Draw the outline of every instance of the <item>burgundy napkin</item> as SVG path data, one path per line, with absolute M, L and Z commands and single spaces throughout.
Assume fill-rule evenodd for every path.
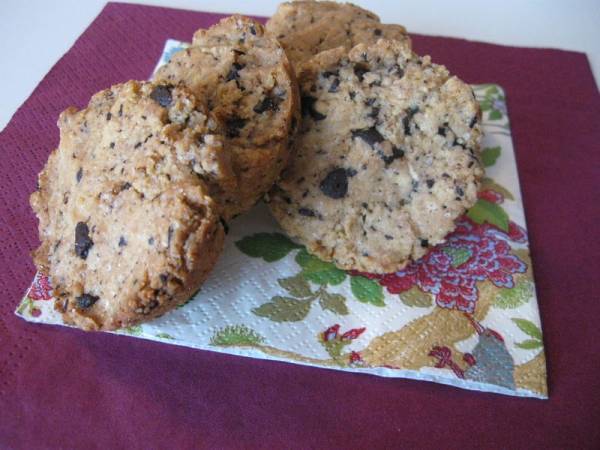
M 557 50 L 514 48 L 443 38 L 414 36 L 416 52 L 428 54 L 470 83 L 493 80 L 506 88 L 524 199 L 546 345 L 551 399 L 545 402 L 462 391 L 438 385 L 395 379 L 384 379 L 211 353 L 104 334 L 85 334 L 81 331 L 27 324 L 12 313 L 35 271 L 27 255 L 37 244 L 36 222 L 27 204 L 39 170 L 58 141 L 57 116 L 68 105 L 84 106 L 93 92 L 123 80 L 148 77 L 167 37 L 188 41 L 194 30 L 214 23 L 221 15 L 110 3 L 63 58 L 52 69 L 0 134 L 0 235 L 0 285 L 6 290 L 0 302 L 0 448 L 110 448 L 273 447 L 414 447 L 597 448 L 600 444 L 600 353 L 596 348 L 600 339 L 600 291 L 597 284 L 600 162 L 600 97 L 585 55 Z

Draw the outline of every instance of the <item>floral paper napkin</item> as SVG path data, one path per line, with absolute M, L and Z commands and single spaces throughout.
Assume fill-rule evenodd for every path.
M 523 209 L 504 93 L 500 86 L 492 83 L 472 86 L 483 111 L 484 144 L 483 157 L 487 172 L 477 204 L 459 221 L 457 228 L 444 243 L 433 248 L 428 255 L 399 272 L 382 276 L 345 272 L 308 254 L 304 248 L 288 239 L 262 204 L 246 215 L 232 222 L 223 253 L 212 275 L 195 297 L 183 306 L 149 323 L 121 330 L 117 333 L 178 345 L 239 355 L 391 377 L 421 379 L 470 389 L 528 397 L 547 398 L 545 357 Z M 39 272 L 15 313 L 29 322 L 63 325 L 60 315 L 53 311 L 51 281 Z M 158 66 L 186 44 L 168 40 Z

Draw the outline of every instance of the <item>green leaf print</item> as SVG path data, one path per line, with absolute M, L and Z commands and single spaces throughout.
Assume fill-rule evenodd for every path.
M 210 340 L 210 344 L 216 346 L 243 346 L 241 345 L 255 346 L 264 342 L 264 338 L 259 334 L 250 328 L 244 325 L 234 325 L 225 327 L 217 331 Z
M 501 309 L 511 309 L 516 308 L 528 302 L 532 298 L 533 290 L 533 283 L 527 280 L 521 280 L 512 288 L 503 289 L 495 296 L 494 306 Z
M 121 330 L 126 333 L 134 336 L 138 336 L 142 334 L 143 330 L 143 329 L 141 325 L 137 325 L 135 326 L 126 327 Z
M 336 267 L 331 263 L 325 262 L 310 254 L 303 248 L 296 255 L 295 260 L 302 268 L 302 275 L 308 280 L 320 285 L 337 285 L 343 282 L 346 277 L 346 273 Z
M 519 348 L 524 349 L 534 349 L 542 347 L 543 345 L 541 341 L 534 339 L 529 339 L 531 340 L 526 340 L 522 342 L 514 344 Z
M 298 300 L 290 297 L 274 296 L 269 303 L 265 303 L 259 307 L 252 309 L 253 313 L 259 316 L 267 318 L 276 322 L 295 322 L 303 320 L 307 315 L 310 310 L 311 305 L 311 301 Z
M 497 160 L 501 153 L 501 149 L 500 145 L 495 147 L 487 147 L 482 150 L 482 160 L 485 167 L 489 167 L 495 164 Z
M 280 286 L 284 288 L 291 296 L 301 298 L 311 296 L 312 292 L 308 283 L 301 273 L 300 273 L 292 277 L 284 278 L 277 280 Z
M 375 281 L 361 276 L 352 276 L 350 282 L 352 292 L 358 301 L 365 303 L 369 303 L 381 307 L 385 306 L 383 290 L 381 285 Z
M 405 305 L 412 307 L 430 307 L 433 303 L 432 296 L 429 294 L 423 292 L 417 287 L 415 286 L 399 295 L 400 299 Z
M 540 329 L 532 322 L 525 319 L 515 318 L 510 319 L 517 325 L 519 329 L 528 335 L 538 340 L 542 340 L 542 333 Z
M 485 190 L 489 189 L 501 194 L 507 199 L 514 200 L 514 196 L 508 189 L 497 183 L 492 179 L 488 177 L 484 177 L 481 183 L 481 190 Z
M 491 111 L 488 116 L 489 120 L 498 120 L 502 119 L 503 116 L 501 111 L 497 110 L 491 110 Z
M 468 211 L 467 215 L 470 219 L 479 224 L 486 222 L 496 226 L 502 230 L 508 233 L 509 223 L 509 217 L 502 207 L 483 199 L 478 199 L 477 203 Z
M 491 96 L 494 94 L 496 94 L 499 92 L 497 86 L 493 85 L 486 89 L 485 94 L 486 97 Z
M 164 339 L 168 339 L 171 340 L 176 339 L 171 335 L 170 334 L 163 332 L 159 332 L 161 333 L 156 334 L 156 337 Z
M 345 302 L 346 301 L 345 297 L 339 294 L 335 293 L 329 293 L 324 291 L 320 294 L 319 303 L 324 310 L 328 310 L 341 315 L 347 315 L 349 312 Z
M 252 257 L 261 258 L 267 262 L 273 262 L 281 259 L 287 255 L 292 249 L 303 248 L 294 243 L 285 236 L 279 233 L 258 233 L 243 238 L 235 243 L 238 249 L 247 255 Z

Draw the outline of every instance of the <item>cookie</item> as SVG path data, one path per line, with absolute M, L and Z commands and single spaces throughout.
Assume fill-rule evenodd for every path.
M 213 266 L 222 248 L 224 233 L 217 207 L 208 194 L 208 189 L 198 174 L 218 163 L 223 153 L 223 138 L 214 132 L 219 127 L 202 104 L 182 87 L 131 81 L 97 93 L 85 109 L 68 108 L 59 117 L 60 143 L 39 175 L 39 188 L 31 197 L 31 205 L 38 217 L 41 245 L 34 253 L 34 260 L 39 270 L 51 276 L 57 308 L 62 314 L 65 322 L 87 330 L 112 330 L 149 320 L 162 314 L 187 300 L 200 286 Z
M 286 232 L 307 246 L 309 251 L 324 260 L 331 261 L 341 268 L 376 273 L 389 273 L 403 268 L 409 261 L 418 259 L 454 229 L 456 219 L 475 203 L 479 181 L 483 174 L 480 153 L 481 128 L 479 107 L 469 86 L 449 73 L 444 66 L 433 64 L 428 56 L 418 57 L 399 42 L 381 40 L 372 45 L 359 44 L 348 53 L 343 47 L 319 54 L 303 66 L 299 75 L 303 112 L 303 122 L 295 143 L 292 160 L 270 195 L 270 209 Z
M 381 24 L 378 16 L 371 12 L 349 3 L 339 3 L 328 1 L 295 1 L 280 4 L 276 12 L 267 23 L 266 27 L 267 31 L 275 35 L 284 48 L 292 64 L 296 67 L 304 61 L 323 51 L 342 46 L 349 50 L 359 43 L 374 43 L 381 38 L 397 40 L 410 48 L 411 44 L 405 28 L 401 25 L 387 24 Z
M 251 208 L 273 184 L 288 161 L 288 140 L 293 136 L 299 120 L 299 104 L 297 86 L 291 67 L 283 50 L 276 39 L 265 33 L 262 25 L 251 19 L 239 16 L 232 16 L 221 21 L 209 29 L 196 31 L 192 46 L 175 54 L 167 65 L 163 66 L 155 76 L 155 80 L 174 84 L 182 83 L 198 96 L 207 98 L 209 107 L 225 126 L 225 146 L 230 156 L 230 170 L 224 173 L 212 174 L 211 193 L 223 207 L 223 216 L 227 220 Z

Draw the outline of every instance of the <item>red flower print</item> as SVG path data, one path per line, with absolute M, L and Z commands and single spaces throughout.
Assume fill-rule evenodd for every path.
M 357 365 L 362 363 L 363 362 L 362 357 L 359 352 L 353 351 L 351 351 L 349 358 L 349 363 L 352 364 Z
M 503 195 L 493 190 L 484 190 L 479 192 L 478 194 L 478 198 L 485 200 L 486 200 L 492 203 L 497 204 L 503 203 L 504 199 Z
M 323 333 L 323 341 L 327 342 L 335 340 L 338 336 L 338 332 L 340 328 L 340 324 L 334 324 L 336 325 L 331 326 L 324 332 Z
M 364 328 L 351 329 L 347 331 L 341 336 L 341 340 L 351 340 L 355 339 L 363 333 L 366 329 L 366 328 L 362 327 Z
M 38 272 L 36 275 L 28 293 L 28 297 L 34 300 L 48 300 L 52 299 L 52 289 L 49 278 L 45 275 Z
M 510 252 L 511 248 L 507 240 L 523 243 L 527 241 L 525 230 L 513 222 L 510 223 L 508 234 L 489 224 L 478 225 L 464 217 L 458 222 L 456 230 L 449 235 L 446 242 L 433 248 L 427 255 L 398 272 L 384 275 L 363 274 L 369 278 L 376 279 L 392 294 L 402 293 L 415 286 L 424 292 L 434 295 L 438 306 L 470 313 L 474 311 L 478 295 L 476 282 L 488 280 L 498 287 L 509 288 L 514 287 L 513 274 L 526 272 L 526 264 Z

